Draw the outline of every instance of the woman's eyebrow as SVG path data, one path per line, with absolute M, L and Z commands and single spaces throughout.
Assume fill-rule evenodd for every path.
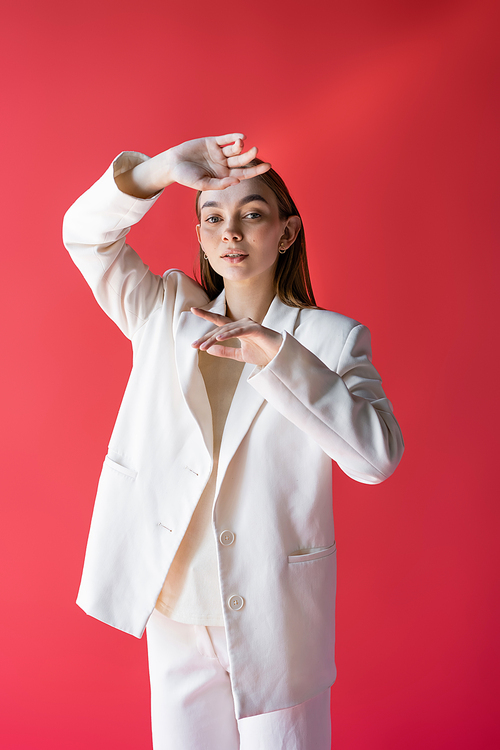
M 238 206 L 241 206 L 247 203 L 255 201 L 261 201 L 267 204 L 267 200 L 262 196 L 258 194 L 251 194 L 246 196 L 239 201 Z M 206 201 L 201 207 L 201 209 L 211 207 L 220 207 L 221 205 L 218 201 Z
M 247 203 L 255 201 L 261 201 L 267 204 L 268 203 L 265 199 L 265 198 L 258 194 L 250 194 L 240 200 L 238 205 L 241 206 L 246 204 Z

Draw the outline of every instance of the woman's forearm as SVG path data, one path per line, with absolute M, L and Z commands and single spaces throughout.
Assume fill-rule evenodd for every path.
M 145 199 L 151 197 L 176 180 L 171 176 L 170 166 L 171 168 L 170 149 L 169 149 L 137 165 L 131 169 L 116 176 L 115 181 L 119 189 L 123 192 L 134 197 Z
M 221 190 L 239 182 L 262 174 L 270 168 L 270 164 L 264 162 L 254 166 L 247 166 L 257 154 L 256 146 L 243 153 L 244 135 L 236 133 L 222 136 L 201 138 L 187 141 L 171 148 L 121 174 L 115 178 L 118 188 L 123 192 L 137 198 L 150 198 L 174 181 L 195 190 Z

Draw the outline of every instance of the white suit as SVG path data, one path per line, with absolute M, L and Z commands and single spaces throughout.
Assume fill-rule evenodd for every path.
M 362 325 L 335 312 L 287 307 L 275 297 L 262 324 L 283 334 L 283 343 L 276 357 L 264 368 L 246 364 L 236 390 L 222 438 L 213 514 L 214 537 L 230 530 L 234 541 L 217 544 L 219 575 L 237 719 L 298 704 L 325 690 L 334 682 L 334 611 L 336 576 L 336 552 L 332 509 L 331 458 L 352 478 L 365 483 L 380 483 L 394 471 L 403 453 L 402 436 L 371 360 L 369 331 Z M 156 277 L 124 241 L 130 226 L 139 221 L 159 196 L 144 201 L 121 193 L 112 178 L 148 157 L 129 152 L 119 156 L 103 177 L 68 210 L 64 224 L 64 242 L 101 306 L 133 342 L 134 364 L 103 466 L 90 533 L 78 603 L 88 614 L 138 637 L 142 635 L 170 565 L 211 471 L 212 438 L 211 411 L 193 342 L 214 326 L 189 312 L 192 305 L 225 314 L 224 293 L 211 302 L 198 284 L 176 269 Z

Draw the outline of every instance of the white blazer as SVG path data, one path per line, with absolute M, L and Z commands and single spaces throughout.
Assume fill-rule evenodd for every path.
M 336 552 L 332 506 L 331 458 L 352 478 L 365 483 L 380 483 L 394 471 L 403 453 L 402 435 L 371 359 L 369 331 L 354 320 L 329 311 L 288 307 L 275 297 L 262 324 L 283 334 L 283 344 L 275 357 L 264 369 L 250 364 L 244 367 L 227 419 L 222 440 L 213 515 L 231 677 L 237 719 L 299 704 L 329 687 L 335 681 L 334 628 Z M 199 285 L 177 269 L 155 276 L 125 241 L 128 231 L 158 199 L 138 200 L 119 191 L 113 177 L 149 157 L 131 152 L 119 156 L 99 181 L 75 202 L 64 218 L 64 243 L 104 310 L 133 342 L 133 367 L 103 465 L 90 532 L 78 602 L 86 613 L 140 638 L 212 468 L 212 414 L 195 350 L 190 344 L 213 326 L 189 312 L 192 305 L 225 314 L 224 293 L 211 302 Z

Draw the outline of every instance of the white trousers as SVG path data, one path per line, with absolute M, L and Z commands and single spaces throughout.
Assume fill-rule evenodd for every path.
M 238 720 L 235 716 L 230 680 L 225 628 L 218 626 L 197 626 L 178 623 L 154 610 L 147 626 L 147 636 L 151 694 L 153 750 L 331 750 L 330 689 L 303 703 L 293 707 Z

